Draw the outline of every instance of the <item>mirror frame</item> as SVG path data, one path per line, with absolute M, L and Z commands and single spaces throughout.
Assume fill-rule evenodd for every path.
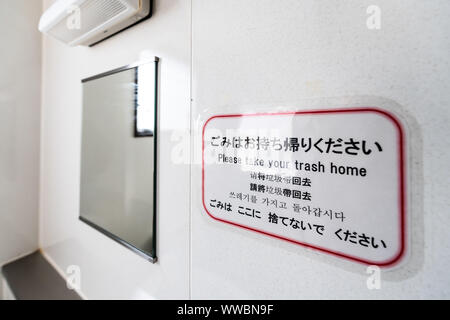
M 157 221 L 157 186 L 158 176 L 157 172 L 158 164 L 158 155 L 157 151 L 158 147 L 158 126 L 159 76 L 159 58 L 155 56 L 153 61 L 138 62 L 121 67 L 92 76 L 81 80 L 81 84 L 121 72 L 133 69 L 137 70 L 141 66 L 154 63 L 155 77 L 154 88 L 147 88 L 154 90 L 154 129 L 152 135 L 154 139 L 154 145 L 153 186 L 153 205 L 152 248 L 151 252 L 144 251 L 128 242 L 89 220 L 81 216 L 81 212 L 79 212 L 79 220 L 85 223 L 98 231 L 108 237 L 124 246 L 153 263 L 157 263 L 157 229 L 156 225 Z M 135 99 L 134 110 L 134 130 L 136 138 L 151 135 L 137 135 L 136 131 L 137 115 L 137 99 Z M 80 191 L 81 189 L 81 169 L 80 171 Z M 80 148 L 82 149 L 82 138 L 81 140 Z M 80 154 L 80 167 L 81 165 L 81 152 Z M 139 85 L 136 76 L 136 84 Z M 84 99 L 82 107 L 84 109 Z M 81 119 L 81 123 L 83 127 L 83 122 Z M 81 196 L 78 200 L 81 201 Z M 83 132 L 81 129 L 81 136 Z

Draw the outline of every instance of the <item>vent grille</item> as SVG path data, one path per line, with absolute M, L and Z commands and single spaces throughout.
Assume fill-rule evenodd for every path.
M 65 42 L 71 42 L 83 35 L 89 30 L 93 30 L 103 24 L 115 17 L 126 11 L 128 7 L 118 0 L 87 0 L 80 5 L 79 10 L 79 16 L 74 7 L 70 13 L 69 17 L 64 19 L 54 26 L 48 33 L 58 39 Z M 80 19 L 79 28 L 69 28 L 75 26 L 75 24 L 71 25 L 68 22 L 69 18 L 73 22 L 77 15 Z

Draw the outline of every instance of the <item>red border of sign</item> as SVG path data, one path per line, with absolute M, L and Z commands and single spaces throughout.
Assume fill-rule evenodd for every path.
M 401 124 L 396 117 L 386 111 L 372 107 L 366 107 L 362 108 L 336 109 L 315 110 L 292 112 L 266 113 L 242 114 L 238 114 L 218 115 L 210 117 L 204 124 L 202 134 L 202 198 L 203 206 L 209 216 L 216 220 L 276 238 L 300 245 L 305 247 L 312 248 L 330 254 L 348 259 L 357 262 L 370 265 L 385 266 L 391 266 L 400 261 L 404 254 L 406 249 L 405 210 L 406 205 L 405 200 L 405 175 L 404 152 L 404 132 Z M 204 189 L 205 176 L 204 163 L 205 142 L 204 137 L 207 124 L 212 120 L 216 118 L 244 117 L 249 116 L 265 116 L 288 115 L 294 115 L 340 113 L 362 113 L 365 112 L 371 112 L 383 115 L 393 122 L 398 131 L 399 163 L 398 161 L 399 171 L 399 198 L 398 202 L 400 211 L 399 220 L 400 218 L 400 251 L 390 260 L 382 262 L 377 262 L 365 260 L 360 258 L 302 242 L 287 238 L 274 234 L 222 219 L 216 217 L 209 212 L 205 204 Z

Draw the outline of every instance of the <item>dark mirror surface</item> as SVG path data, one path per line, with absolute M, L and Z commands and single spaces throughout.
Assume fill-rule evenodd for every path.
M 152 260 L 156 260 L 155 247 L 155 205 L 154 201 L 156 174 L 156 129 L 156 78 L 157 62 L 126 67 L 83 80 L 83 99 L 80 206 L 80 219 L 115 240 Z

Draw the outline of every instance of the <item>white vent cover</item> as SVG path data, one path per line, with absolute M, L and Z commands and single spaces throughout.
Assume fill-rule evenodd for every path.
M 151 0 L 58 0 L 42 15 L 39 26 L 39 30 L 71 46 L 80 45 L 92 45 L 147 17 L 151 14 Z

